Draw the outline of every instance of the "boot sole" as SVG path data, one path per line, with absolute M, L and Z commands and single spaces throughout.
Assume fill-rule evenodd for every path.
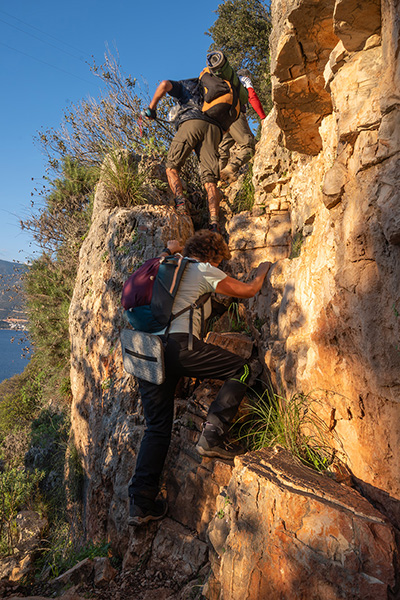
M 166 506 L 164 512 L 160 515 L 157 516 L 153 515 L 148 515 L 144 517 L 129 517 L 128 520 L 128 526 L 139 526 L 147 523 L 151 521 L 156 521 L 160 520 L 165 517 L 168 509 L 168 506 Z
M 246 451 L 234 453 L 236 454 L 228 453 L 224 454 L 223 451 L 211 450 L 205 450 L 202 446 L 196 445 L 195 450 L 202 456 L 212 458 L 220 458 L 225 459 L 232 460 L 237 456 L 241 455 L 245 453 L 245 452 Z

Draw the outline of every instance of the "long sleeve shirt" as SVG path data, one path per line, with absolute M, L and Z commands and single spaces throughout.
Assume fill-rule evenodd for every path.
M 244 87 L 248 90 L 249 100 L 252 107 L 256 112 L 260 118 L 260 119 L 264 119 L 266 116 L 262 106 L 261 102 L 258 97 L 258 96 L 253 87 L 253 85 L 249 77 L 243 76 L 239 76 L 240 81 Z

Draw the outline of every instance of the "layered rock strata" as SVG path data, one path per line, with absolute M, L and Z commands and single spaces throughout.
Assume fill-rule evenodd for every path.
M 210 580 L 207 586 L 208 598 L 224 600 L 258 600 L 262 598 L 308 600 L 355 598 L 374 600 L 386 599 L 394 588 L 395 580 L 396 543 L 394 530 L 368 502 L 356 492 L 298 463 L 283 449 L 278 447 L 273 450 L 264 450 L 235 459 L 235 467 L 229 485 L 223 489 L 217 500 L 217 512 L 209 528 L 209 537 L 214 550 L 212 562 L 217 581 Z
M 395 449 L 399 444 L 400 354 L 398 350 L 400 335 L 400 256 L 399 237 L 400 233 L 399 46 L 398 6 L 394 1 L 381 4 L 374 1 L 361 4 L 343 1 L 330 4 L 330 18 L 327 12 L 330 3 L 295 2 L 284 4 L 284 9 L 274 13 L 273 56 L 274 73 L 283 73 L 289 57 L 281 48 L 297 45 L 308 47 L 309 31 L 293 25 L 304 7 L 305 23 L 321 19 L 320 28 L 333 32 L 337 40 L 328 53 L 318 53 L 317 69 L 324 74 L 324 89 L 331 99 L 331 115 L 320 109 L 318 133 L 322 146 L 318 154 L 304 144 L 295 146 L 288 138 L 293 135 L 307 141 L 310 134 L 300 117 L 293 130 L 291 123 L 281 121 L 286 105 L 296 101 L 297 91 L 293 90 L 284 101 L 275 96 L 275 109 L 265 121 L 254 163 L 256 198 L 253 214 L 262 210 L 269 216 L 284 208 L 288 211 L 281 226 L 290 219 L 292 247 L 288 259 L 277 261 L 259 298 L 251 302 L 252 320 L 258 319 L 264 323 L 260 336 L 259 350 L 275 379 L 276 386 L 290 396 L 295 392 L 311 393 L 322 401 L 321 415 L 338 436 L 350 468 L 364 491 L 398 525 L 400 521 L 400 474 Z M 294 84 L 297 78 L 286 69 L 286 79 Z M 269 258 L 268 236 L 264 257 Z

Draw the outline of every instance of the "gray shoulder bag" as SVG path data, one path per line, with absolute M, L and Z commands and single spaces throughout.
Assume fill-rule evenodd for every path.
M 128 329 L 124 329 L 121 333 L 121 339 L 124 369 L 130 374 L 149 382 L 159 385 L 163 383 L 165 379 L 164 354 L 164 349 L 163 344 L 159 336 L 139 331 Z

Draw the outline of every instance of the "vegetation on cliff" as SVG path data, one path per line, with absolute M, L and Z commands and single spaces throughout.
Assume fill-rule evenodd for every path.
M 0 515 L 6 525 L 0 530 L 0 551 L 3 556 L 15 552 L 15 537 L 12 533 L 16 514 L 23 506 L 33 508 L 50 520 L 49 546 L 42 558 L 42 569 L 51 568 L 54 575 L 61 563 L 65 565 L 82 542 L 78 511 L 75 506 L 81 494 L 81 472 L 75 449 L 69 437 L 70 353 L 68 314 L 75 283 L 80 248 L 90 227 L 95 189 L 100 177 L 113 201 L 112 206 L 127 206 L 159 200 L 153 189 L 165 189 L 166 185 L 154 172 L 154 166 L 161 165 L 172 135 L 170 129 L 162 122 L 143 122 L 139 112 L 149 103 L 135 80 L 122 74 L 116 59 L 106 55 L 105 63 L 92 69 L 106 83 L 107 94 L 98 100 L 83 101 L 80 105 L 69 107 L 59 131 L 41 131 L 38 140 L 48 158 L 48 170 L 42 190 L 35 190 L 39 199 L 32 201 L 33 213 L 21 223 L 22 228 L 30 231 L 42 252 L 39 257 L 33 260 L 24 280 L 29 329 L 34 352 L 28 367 L 22 374 L 0 384 L 0 431 L 1 487 L 3 498 Z M 191 190 L 200 189 L 195 156 L 187 166 L 185 176 Z M 159 117 L 165 120 L 170 105 L 167 100 L 160 106 Z M 69 478 L 67 492 L 65 488 L 66 472 Z M 67 504 L 71 519 L 67 517 Z
M 26 372 L 0 385 L 0 453 L 1 463 L 0 484 L 4 501 L 0 513 L 5 525 L 0 531 L 0 550 L 3 555 L 14 551 L 13 523 L 17 510 L 27 505 L 49 518 L 51 543 L 40 564 L 56 575 L 59 563 L 65 564 L 79 542 L 80 532 L 75 531 L 73 536 L 66 515 L 79 497 L 82 479 L 75 449 L 69 435 L 69 405 L 70 395 L 69 366 L 70 354 L 68 314 L 76 277 L 80 248 L 90 226 L 95 188 L 101 176 L 113 199 L 113 207 L 159 201 L 153 189 L 166 190 L 166 182 L 163 176 L 163 163 L 173 132 L 167 121 L 172 102 L 166 97 L 158 106 L 158 121 L 142 120 L 141 113 L 150 100 L 136 79 L 123 73 L 117 59 L 108 54 L 103 65 L 93 65 L 92 70 L 103 82 L 105 91 L 101 98 L 85 100 L 66 109 L 63 122 L 58 130 L 42 130 L 36 139 L 48 159 L 48 170 L 42 190 L 35 190 L 40 199 L 33 201 L 33 214 L 20 223 L 22 228 L 30 231 L 42 254 L 33 260 L 25 278 L 26 304 L 34 353 Z M 249 68 L 261 99 L 267 108 L 269 100 L 268 55 L 269 14 L 264 2 L 235 0 L 219 5 L 217 22 L 210 32 L 215 44 L 228 54 L 233 65 Z M 183 175 L 189 196 L 203 196 L 195 155 L 186 163 Z M 237 209 L 250 208 L 252 192 L 250 180 Z M 222 29 L 230 20 L 230 46 L 222 36 Z M 70 476 L 68 493 L 65 488 L 65 472 Z M 242 28 L 246 18 L 253 25 Z M 243 39 L 244 29 L 251 35 Z M 238 18 L 232 19 L 232 10 Z

